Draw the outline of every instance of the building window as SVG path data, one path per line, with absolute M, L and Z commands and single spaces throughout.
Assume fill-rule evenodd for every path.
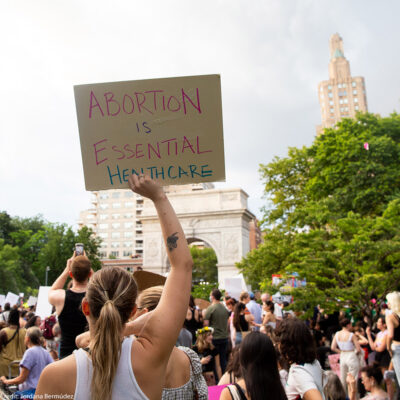
M 126 257 L 130 257 L 132 255 L 132 251 L 123 251 L 123 256 Z
M 330 110 L 331 115 L 332 114 L 334 113 L 334 109 L 332 107 Z
M 115 199 L 120 197 L 120 193 L 118 192 L 113 192 L 112 194 L 112 198 L 114 198 Z
M 111 251 L 110 255 L 114 257 L 119 257 L 119 251 Z
M 355 107 L 355 110 L 359 110 L 359 106 L 357 104 Z
M 353 90 L 353 95 L 357 95 L 357 90 Z
M 354 80 L 352 83 L 352 87 L 356 87 L 356 83 Z
M 99 257 L 102 258 L 106 258 L 107 254 L 106 252 L 99 252 Z
M 99 224 L 99 229 L 108 229 L 108 224 Z
M 354 102 L 357 103 L 358 103 L 358 98 L 354 98 Z
M 130 229 L 133 228 L 133 222 L 125 222 L 124 224 L 124 228 Z
M 112 223 L 112 227 L 113 229 L 117 229 L 121 227 L 119 226 L 122 224 L 118 223 Z
M 104 220 L 108 218 L 108 214 L 100 214 L 99 217 L 100 220 Z
M 336 86 L 338 86 L 338 88 L 342 88 L 342 84 L 340 83 Z
M 125 197 L 128 198 L 132 198 L 134 195 L 135 194 L 131 191 L 126 191 L 125 193 Z
M 98 236 L 103 239 L 109 238 L 108 237 L 108 233 L 99 233 Z
M 345 111 L 348 112 L 349 108 L 347 107 L 345 107 Z
M 331 90 L 332 88 L 332 86 L 330 85 L 328 85 L 328 90 Z
M 120 218 L 120 214 L 114 213 L 112 215 L 112 219 L 119 219 Z
M 124 237 L 127 238 L 132 238 L 133 236 L 133 232 L 124 232 Z
M 112 242 L 111 245 L 112 248 L 116 248 L 120 247 L 120 243 L 118 242 Z
M 130 208 L 134 206 L 134 203 L 132 202 L 125 202 L 125 208 Z
M 120 238 L 120 232 L 112 232 L 111 234 L 111 238 L 115 238 L 114 239 Z
M 109 197 L 107 193 L 101 193 L 99 197 L 101 198 L 99 199 L 108 199 Z
M 109 205 L 107 204 L 100 204 L 100 209 L 104 210 L 107 209 Z
M 134 247 L 133 246 L 133 242 L 124 242 L 123 247 L 130 248 Z
M 332 92 L 328 92 L 328 97 L 330 98 L 334 97 L 333 96 Z
M 132 219 L 133 218 L 133 214 L 131 213 L 126 213 L 125 215 L 124 213 L 124 218 L 127 219 Z
M 112 206 L 115 210 L 116 209 L 121 208 L 121 203 L 113 203 Z
M 331 100 L 330 99 L 329 104 L 333 106 L 334 104 L 333 100 Z
M 348 104 L 348 99 L 346 98 L 343 100 L 344 104 Z
M 339 101 L 339 104 L 343 104 L 343 100 L 341 98 Z

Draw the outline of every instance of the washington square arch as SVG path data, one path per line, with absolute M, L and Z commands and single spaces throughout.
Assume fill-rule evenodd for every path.
M 239 273 L 234 264 L 239 261 L 250 251 L 250 234 L 251 226 L 254 226 L 255 216 L 247 209 L 247 201 L 248 195 L 240 188 L 219 189 L 211 188 L 204 188 L 204 185 L 190 185 L 191 189 L 173 186 L 168 187 L 168 197 L 177 214 L 189 243 L 196 242 L 202 242 L 205 247 L 211 247 L 215 252 L 217 257 L 218 279 L 220 285 L 224 287 L 225 278 L 231 278 Z M 145 199 L 141 220 L 143 225 L 144 250 L 143 257 L 143 268 L 148 271 L 165 274 L 169 269 L 169 264 L 156 211 L 151 201 Z

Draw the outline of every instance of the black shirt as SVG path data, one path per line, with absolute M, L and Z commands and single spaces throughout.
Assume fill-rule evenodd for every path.
M 70 355 L 76 349 L 75 340 L 76 336 L 84 332 L 87 325 L 87 321 L 85 316 L 81 310 L 81 302 L 85 295 L 86 292 L 78 293 L 68 290 L 66 292 L 64 308 L 58 318 L 61 331 L 60 354 L 60 358 L 64 358 Z

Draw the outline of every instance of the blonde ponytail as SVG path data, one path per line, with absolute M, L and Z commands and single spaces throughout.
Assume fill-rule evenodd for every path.
M 135 282 L 131 275 L 123 269 L 118 267 L 105 267 L 94 274 L 87 291 L 87 298 L 90 310 L 90 316 L 94 325 L 92 338 L 90 346 L 93 369 L 93 375 L 91 385 L 91 399 L 94 400 L 104 399 L 109 400 L 112 396 L 112 390 L 113 382 L 117 369 L 121 352 L 123 329 L 134 307 L 137 294 L 137 287 Z

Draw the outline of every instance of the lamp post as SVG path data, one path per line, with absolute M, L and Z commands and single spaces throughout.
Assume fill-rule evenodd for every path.
M 48 284 L 48 272 L 50 271 L 50 267 L 48 266 L 47 265 L 45 272 L 46 270 L 45 279 L 45 286 L 49 285 Z

